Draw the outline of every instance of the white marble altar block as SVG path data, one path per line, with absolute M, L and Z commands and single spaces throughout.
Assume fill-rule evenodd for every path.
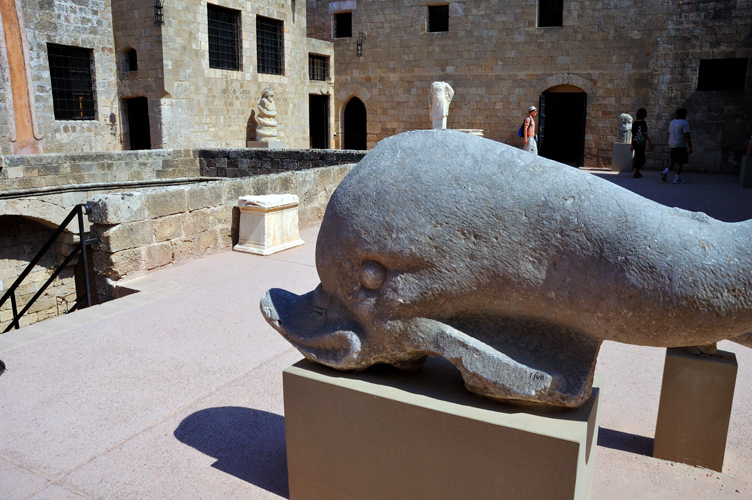
M 297 195 L 288 194 L 248 196 L 239 198 L 240 219 L 238 244 L 234 246 L 233 250 L 262 255 L 269 255 L 305 243 L 299 238 L 298 219 L 298 210 L 299 200 Z
M 630 149 L 632 144 L 628 143 L 613 143 L 612 164 L 611 170 L 621 172 L 632 172 L 632 161 L 634 153 Z
M 472 135 L 480 137 L 484 137 L 483 129 L 456 129 L 454 130 Z

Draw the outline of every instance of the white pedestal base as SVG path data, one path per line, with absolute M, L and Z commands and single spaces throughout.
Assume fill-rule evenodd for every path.
M 287 194 L 280 195 L 248 196 L 239 198 L 240 219 L 238 244 L 234 246 L 232 250 L 261 255 L 269 255 L 305 243 L 299 238 L 298 221 L 298 209 L 299 201 L 297 195 Z
M 612 163 L 611 170 L 621 172 L 632 172 L 632 161 L 634 153 L 630 149 L 632 144 L 626 143 L 613 143 Z

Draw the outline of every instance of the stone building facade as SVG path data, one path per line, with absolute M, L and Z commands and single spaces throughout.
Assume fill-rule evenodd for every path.
M 113 151 L 124 149 L 179 149 L 203 147 L 245 147 L 253 120 L 253 114 L 264 87 L 271 86 L 276 94 L 279 139 L 295 149 L 309 147 L 308 95 L 330 95 L 333 79 L 309 80 L 309 52 L 333 60 L 333 45 L 329 42 L 306 38 L 305 6 L 281 0 L 217 0 L 213 2 L 194 0 L 168 3 L 156 10 L 154 0 L 3 0 L 0 4 L 0 70 L 4 85 L 0 87 L 0 154 Z M 259 18 L 268 21 L 281 34 L 280 68 L 271 73 L 260 71 L 257 26 Z M 219 69 L 210 60 L 209 24 L 209 11 L 218 11 L 236 20 L 232 30 L 220 23 L 222 51 L 229 46 L 238 67 Z M 59 111 L 63 93 L 70 102 L 66 115 Z M 59 51 L 67 59 L 62 63 L 52 62 Z M 81 79 L 89 81 L 91 88 L 81 90 Z M 66 93 L 55 90 L 67 86 L 75 91 Z M 57 65 L 74 64 L 72 71 Z
M 751 55 L 752 3 L 748 0 L 563 0 L 559 26 L 542 26 L 541 10 L 557 5 L 556 1 L 490 0 L 407 1 L 307 0 L 308 36 L 335 43 L 335 130 L 339 132 L 337 144 L 340 148 L 347 135 L 346 107 L 356 98 L 366 106 L 368 148 L 387 136 L 409 130 L 430 128 L 428 93 L 431 81 L 447 81 L 456 91 L 450 107 L 448 128 L 483 129 L 485 137 L 510 144 L 520 144 L 517 131 L 530 105 L 544 106 L 545 121 L 541 141 L 542 150 L 565 149 L 576 143 L 574 155 L 559 161 L 588 166 L 610 166 L 612 143 L 616 140 L 617 116 L 645 107 L 656 148 L 648 154 L 650 168 L 664 167 L 668 156 L 666 130 L 678 107 L 688 108 L 695 152 L 691 157 L 689 170 L 723 172 L 734 169 L 730 153 L 738 160 L 752 127 L 749 122 L 752 100 L 745 84 L 749 71 L 746 61 Z M 701 60 L 721 60 L 745 59 L 742 90 L 697 90 Z M 429 25 L 429 10 L 447 5 L 448 31 L 432 31 Z M 335 37 L 337 15 L 350 13 L 351 36 Z

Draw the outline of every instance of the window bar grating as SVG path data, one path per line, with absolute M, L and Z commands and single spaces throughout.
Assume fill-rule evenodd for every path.
M 218 7 L 211 4 L 207 5 L 209 45 L 209 68 L 240 71 L 241 36 L 240 13 L 239 11 Z
M 283 22 L 278 20 L 257 16 L 257 58 L 258 72 L 266 74 L 275 74 L 279 75 L 283 74 Z
M 95 109 L 93 85 L 91 66 L 91 50 L 87 49 L 48 44 L 48 55 L 55 120 L 95 120 Z
M 328 80 L 329 74 L 329 57 L 325 56 L 309 54 L 309 80 L 325 81 Z

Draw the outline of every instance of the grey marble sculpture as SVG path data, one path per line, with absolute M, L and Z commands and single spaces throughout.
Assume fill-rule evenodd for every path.
M 631 143 L 632 139 L 632 124 L 633 120 L 632 116 L 626 113 L 622 113 L 619 117 L 618 133 L 616 142 L 621 143 Z
M 277 122 L 276 117 L 278 113 L 276 107 L 274 100 L 274 92 L 270 87 L 266 87 L 262 92 L 262 98 L 259 100 L 258 107 L 259 112 L 257 118 L 258 125 L 256 129 L 256 141 L 271 141 L 277 138 Z
M 260 302 L 266 320 L 309 359 L 339 369 L 359 370 L 380 362 L 406 369 L 418 369 L 427 355 L 443 356 L 458 366 L 469 390 L 488 397 L 577 407 L 589 398 L 597 354 L 603 340 L 650 346 L 707 346 L 726 338 L 751 346 L 752 314 L 752 221 L 726 224 L 702 214 L 660 205 L 593 175 L 494 141 L 447 130 L 407 132 L 381 141 L 340 184 L 327 207 L 316 247 L 316 264 L 321 283 L 315 290 L 301 296 L 272 288 Z

